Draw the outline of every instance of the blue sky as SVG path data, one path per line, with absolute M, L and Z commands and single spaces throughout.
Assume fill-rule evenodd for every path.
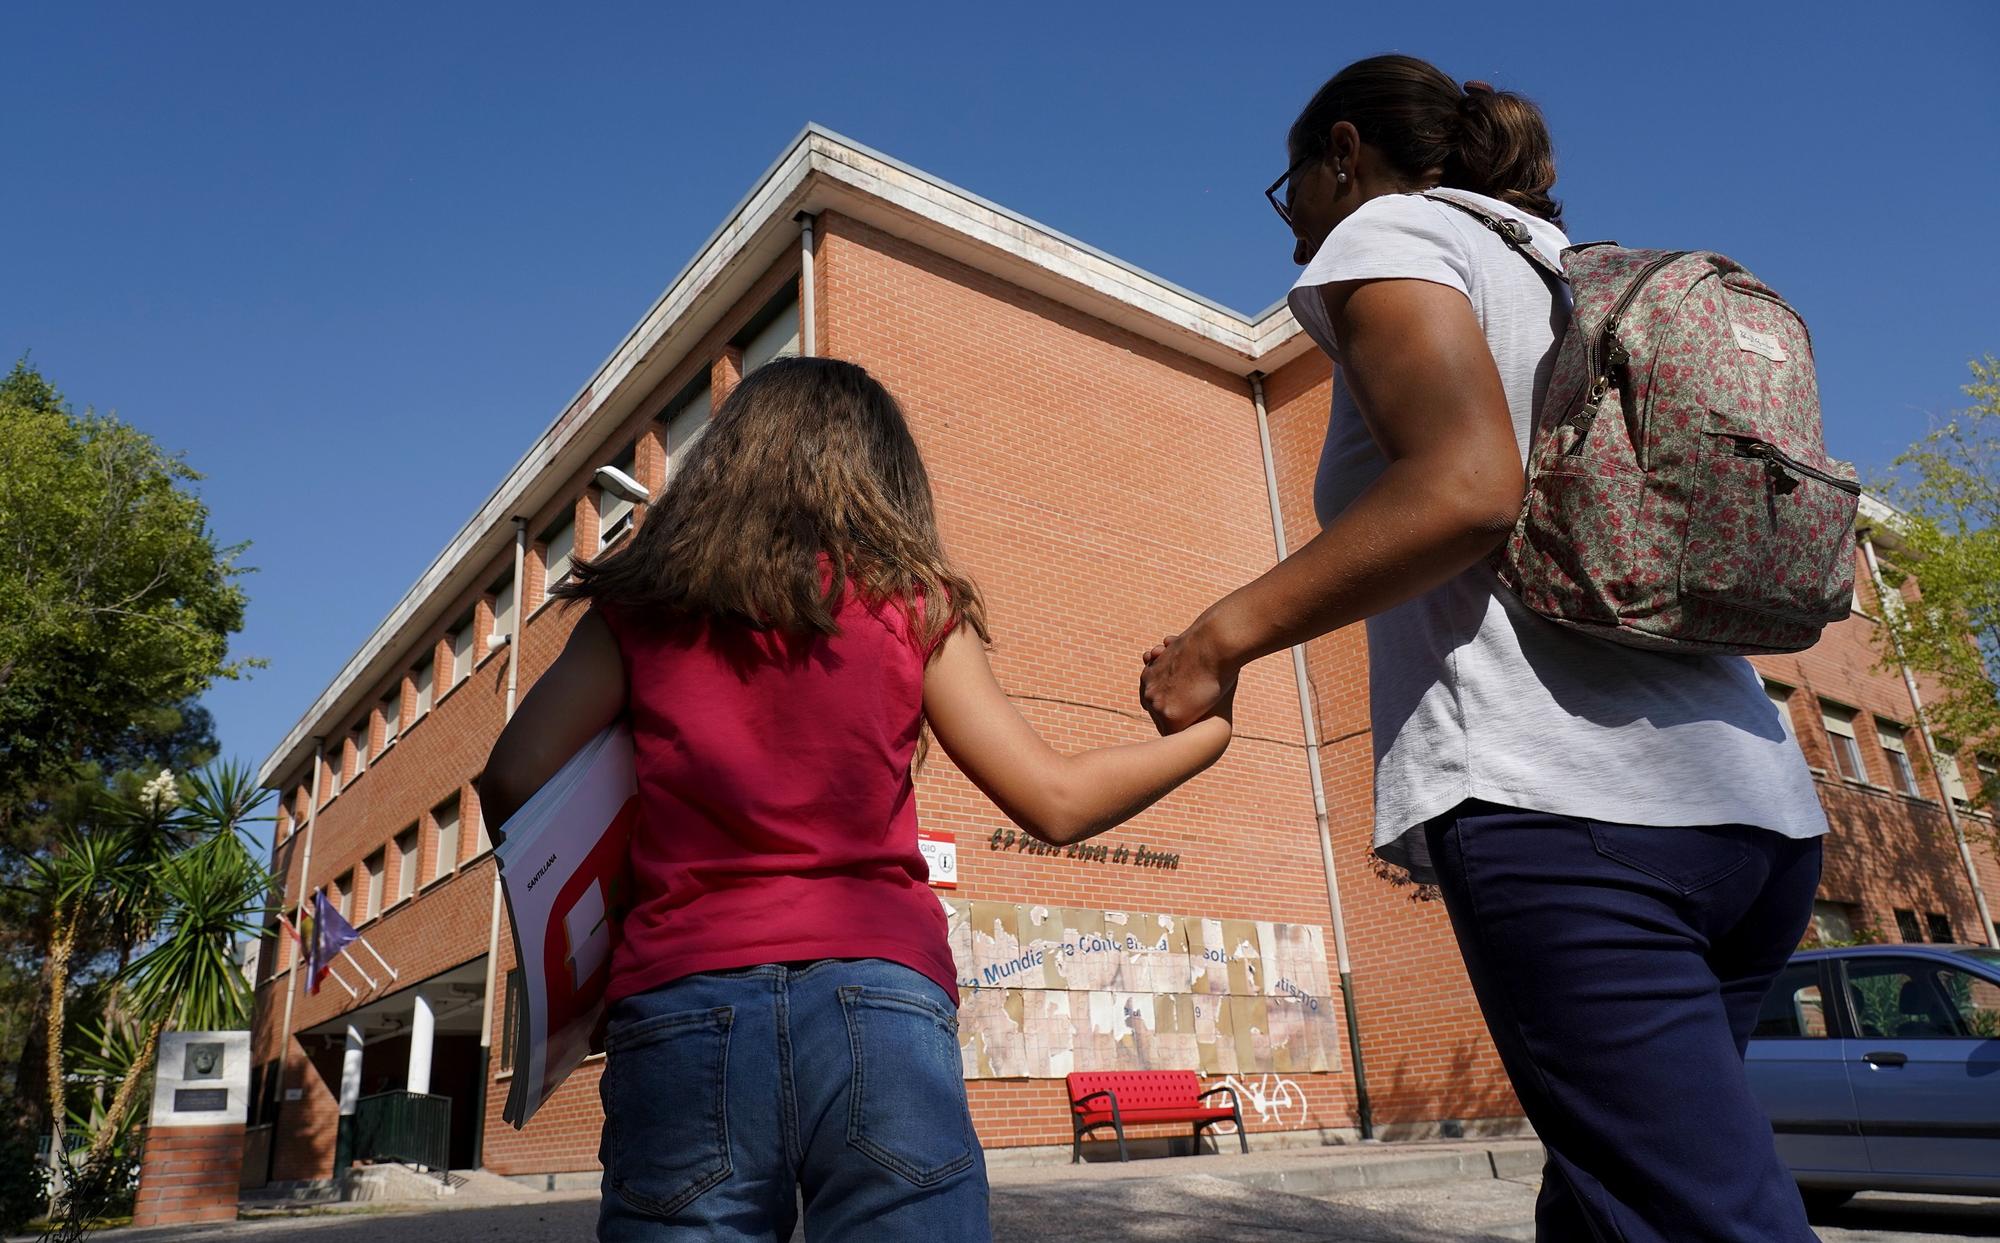
M 13 171 L 0 198 L 0 362 L 26 353 L 78 403 L 116 410 L 198 467 L 219 538 L 250 541 L 252 610 L 235 649 L 271 667 L 208 695 L 228 752 L 259 761 L 798 129 L 815 120 L 1237 309 L 1263 309 L 1287 287 L 1290 241 L 1259 192 L 1283 167 L 1283 131 L 1317 84 L 1352 58 L 1397 49 L 1537 98 L 1552 120 L 1572 236 L 1730 252 L 1799 306 L 1814 329 L 1832 449 L 1875 471 L 1959 399 L 1967 358 L 2000 348 L 2000 246 L 1994 242 L 2000 5 L 1958 4 L 1388 5 L 528 5 L 8 4 L 0 13 L 0 131 Z

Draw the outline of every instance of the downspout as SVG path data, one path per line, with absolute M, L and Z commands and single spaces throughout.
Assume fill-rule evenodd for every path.
M 277 1143 L 277 1122 L 288 1086 L 291 1044 L 293 1039 L 292 1020 L 296 992 L 299 943 L 295 936 L 286 936 L 287 964 L 284 975 L 285 1001 L 280 1050 L 279 1101 L 273 1103 L 271 1149 L 275 1155 Z M 299 875 L 301 891 L 298 903 L 292 909 L 294 932 L 301 928 L 305 901 L 304 894 L 308 888 L 312 861 L 313 834 L 320 802 L 321 771 L 324 766 L 324 737 L 315 738 L 315 761 L 309 798 L 309 807 L 304 830 L 305 838 Z
M 474 1121 L 472 1165 L 483 1169 L 483 1145 L 487 1107 L 486 1093 L 491 1081 L 491 1035 L 494 1015 L 500 921 L 504 900 L 497 860 L 493 874 L 479 1051 L 481 1097 Z M 504 719 L 511 720 L 517 701 L 522 626 L 528 610 L 524 575 L 527 538 L 527 519 L 516 515 L 513 566 L 514 605 L 512 626 L 508 639 L 508 661 Z M 481 819 L 486 815 L 482 806 Z
M 1984 942 L 1991 947 L 2000 948 L 2000 928 L 1996 928 L 1964 829 L 1938 759 L 1942 754 L 1933 736 L 1914 675 L 1906 660 L 1900 636 L 1888 618 L 1888 612 L 1894 605 L 1881 572 L 1871 535 L 1864 531 L 1860 539 L 1870 575 L 1911 704 L 1931 765 L 1945 815 L 1954 835 L 1961 862 L 1966 874 L 1980 919 Z
M 1341 900 L 1334 859 L 1320 757 L 1320 748 L 1303 643 L 1290 648 L 1300 710 L 1307 764 L 1335 946 L 1336 962 L 1343 998 L 1347 1036 L 1354 1073 L 1359 1130 L 1363 1140 L 1374 1139 L 1372 1111 Z M 1277 559 L 1284 561 L 1289 554 L 1278 489 L 1264 394 L 1262 371 L 1251 372 L 1250 377 Z
M 801 227 L 800 354 L 807 356 L 814 356 L 815 330 L 814 229 L 815 215 L 801 211 L 796 217 Z

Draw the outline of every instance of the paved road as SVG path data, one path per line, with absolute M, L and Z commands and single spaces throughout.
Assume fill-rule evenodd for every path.
M 1036 1243 L 1052 1238 L 1090 1239 L 1099 1243 L 1280 1243 L 1467 1243 L 1471 1241 L 1532 1239 L 1533 1181 L 1481 1180 L 1348 1192 L 1317 1199 L 1262 1192 L 1202 1175 L 1120 1182 L 1001 1187 L 994 1194 L 995 1238 L 1001 1243 Z M 467 1207 L 425 1212 L 392 1211 L 248 1222 L 219 1227 L 117 1232 L 99 1237 L 106 1243 L 264 1243 L 570 1243 L 591 1238 L 596 1201 L 584 1196 L 486 1208 Z M 2000 1236 L 2000 1201 L 1868 1195 L 1817 1223 L 1825 1243 L 1953 1243 L 1964 1238 Z

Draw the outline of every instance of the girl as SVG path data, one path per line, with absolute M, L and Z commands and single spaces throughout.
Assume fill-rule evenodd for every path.
M 827 358 L 792 358 L 762 366 L 731 392 L 631 543 L 553 593 L 593 605 L 497 741 L 480 788 L 489 821 L 500 824 L 582 744 L 622 714 L 633 731 L 642 815 L 631 849 L 632 901 L 610 971 L 599 1238 L 610 1243 L 788 1240 L 799 1196 L 814 1240 L 988 1240 L 984 1160 L 969 1119 L 956 1036 L 956 969 L 918 845 L 912 771 L 926 724 L 956 765 L 1014 821 L 1049 844 L 1076 842 L 1115 827 L 1215 761 L 1229 742 L 1228 700 L 1178 736 L 1065 756 L 1053 752 L 1015 710 L 988 665 L 981 597 L 942 552 L 926 470 L 896 402 L 863 368 Z
M 1314 497 L 1323 532 L 1286 561 L 1216 605 L 1148 657 L 1143 695 L 1164 728 L 1199 720 L 1248 661 L 1367 618 L 1379 854 L 1440 886 L 1478 999 L 1516 1093 L 1550 1153 L 1536 1216 L 1540 1240 L 1806 1240 L 1814 1237 L 1743 1072 L 1742 1056 L 1765 990 L 1797 944 L 1811 914 L 1826 823 L 1807 768 L 1746 660 L 1658 655 L 1563 630 L 1520 607 L 1481 562 L 1512 529 L 1524 496 L 1524 451 L 1569 309 L 1528 262 L 1465 211 L 1421 194 L 1430 189 L 1521 224 L 1551 260 L 1563 251 L 1551 138 L 1534 104 L 1476 81 L 1461 87 L 1423 60 L 1391 55 L 1354 63 L 1320 89 L 1290 129 L 1288 172 L 1269 191 L 1307 269 L 1289 298 L 1300 324 L 1340 366 Z

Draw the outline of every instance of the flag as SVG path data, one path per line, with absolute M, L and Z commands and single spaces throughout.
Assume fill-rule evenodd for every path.
M 328 899 L 323 889 L 316 893 L 310 925 L 307 929 L 307 943 L 308 963 L 307 990 L 309 994 L 316 994 L 319 984 L 331 970 L 333 961 L 348 945 L 359 939 L 359 934 Z

